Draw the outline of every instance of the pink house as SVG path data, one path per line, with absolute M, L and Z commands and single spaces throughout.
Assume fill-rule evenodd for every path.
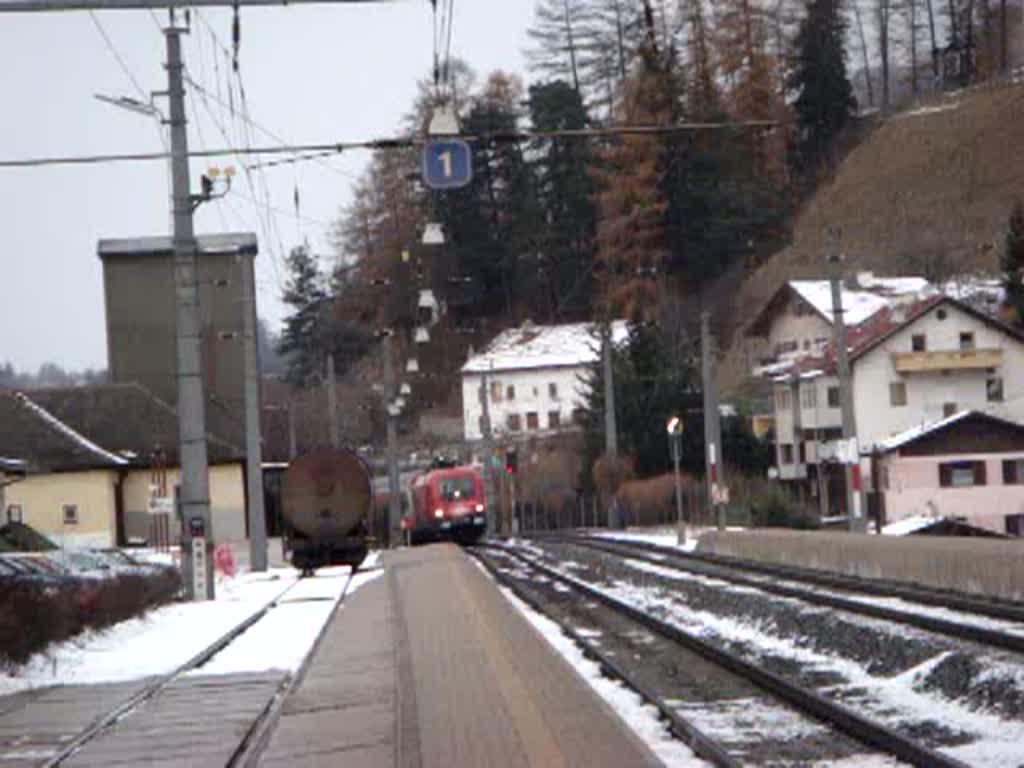
M 916 427 L 876 443 L 872 459 L 872 473 L 883 525 L 914 516 L 960 518 L 979 527 L 1001 533 L 1024 535 L 1024 425 L 978 411 L 961 411 L 946 418 Z

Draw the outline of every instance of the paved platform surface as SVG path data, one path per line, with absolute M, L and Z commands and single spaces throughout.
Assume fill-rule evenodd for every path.
M 453 545 L 437 545 L 392 553 L 384 557 L 385 575 L 359 589 L 339 612 L 301 686 L 288 701 L 261 763 L 264 768 L 331 766 L 401 768 L 616 766 L 659 765 L 654 756 L 503 596 L 481 570 Z

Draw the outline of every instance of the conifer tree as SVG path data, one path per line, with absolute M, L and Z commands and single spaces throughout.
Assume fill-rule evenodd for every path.
M 323 357 L 324 317 L 327 296 L 317 262 L 307 245 L 293 248 L 286 260 L 289 276 L 282 298 L 283 302 L 291 308 L 291 312 L 285 319 L 278 350 L 286 361 L 285 379 L 295 386 L 306 386 L 319 370 Z
M 1002 258 L 1002 267 L 1004 275 L 1005 304 L 1012 315 L 1011 319 L 1016 325 L 1024 327 L 1024 205 L 1017 200 L 1010 215 L 1005 247 Z

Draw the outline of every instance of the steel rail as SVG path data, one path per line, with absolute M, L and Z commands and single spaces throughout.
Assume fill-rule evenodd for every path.
M 41 764 L 41 768 L 54 768 L 61 765 L 87 744 L 105 732 L 134 709 L 153 698 L 182 675 L 205 664 L 260 620 L 282 600 L 302 579 L 297 580 L 244 620 L 182 664 L 140 689 L 89 724 L 57 753 Z
M 883 579 L 828 572 L 811 568 L 762 562 L 732 556 L 701 552 L 686 552 L 650 542 L 636 541 L 629 544 L 657 553 L 751 571 L 846 591 L 869 592 L 877 596 L 902 598 L 909 601 L 972 613 L 993 618 L 1024 623 L 1024 603 L 1003 598 L 972 595 L 968 593 L 941 589 Z M 584 534 L 551 534 L 543 533 L 533 538 L 564 538 L 592 540 L 601 538 Z
M 595 659 L 605 674 L 619 681 L 657 709 L 660 714 L 670 725 L 671 732 L 697 754 L 719 768 L 739 768 L 743 764 L 734 758 L 716 741 L 707 735 L 687 719 L 679 715 L 664 699 L 653 692 L 649 687 L 635 679 L 613 658 L 585 638 L 566 621 L 550 615 L 538 600 L 507 574 L 500 571 L 490 559 L 482 554 L 479 547 L 471 547 L 466 550 L 487 570 L 496 581 L 509 589 L 530 608 L 556 622 L 564 633 L 580 647 L 584 654 Z
M 744 576 L 735 572 L 741 566 L 713 564 L 690 560 L 686 554 L 668 551 L 653 553 L 645 546 L 634 546 L 637 542 L 611 541 L 567 537 L 553 539 L 589 549 L 620 555 L 660 566 L 714 578 L 777 595 L 911 626 L 960 640 L 967 640 L 1024 654 L 1024 636 L 899 609 L 876 605 L 836 595 L 817 592 L 771 581 Z
M 230 768 L 241 766 L 253 768 L 257 765 L 282 715 L 285 702 L 302 683 L 322 642 L 346 598 L 357 571 L 352 569 L 341 594 L 295 673 L 286 677 L 276 693 L 267 706 L 253 722 L 226 765 Z
M 658 634 L 745 678 L 760 688 L 784 700 L 809 715 L 841 731 L 856 740 L 921 768 L 966 768 L 966 764 L 921 744 L 838 703 L 824 697 L 673 625 L 658 619 L 616 598 L 593 586 L 543 564 L 507 546 L 491 545 L 528 564 L 547 577 L 559 582 L 629 618 Z

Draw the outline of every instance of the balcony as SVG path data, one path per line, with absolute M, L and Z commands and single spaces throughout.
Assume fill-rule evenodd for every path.
M 778 467 L 779 473 L 779 479 L 784 480 L 789 480 L 806 479 L 808 475 L 807 464 L 799 463 L 801 464 L 782 464 Z
M 1003 357 L 1002 348 L 982 349 L 945 350 L 893 353 L 893 362 L 896 369 L 900 374 L 951 370 L 970 370 L 994 368 L 1001 365 Z

